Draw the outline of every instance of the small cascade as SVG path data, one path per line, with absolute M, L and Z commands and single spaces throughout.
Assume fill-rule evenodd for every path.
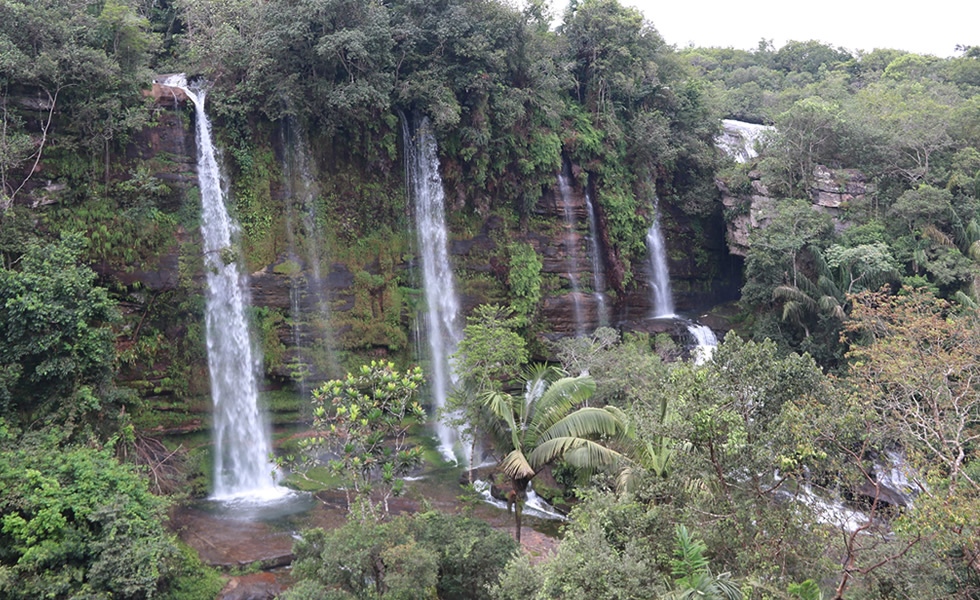
M 722 122 L 723 131 L 716 139 L 716 145 L 737 162 L 744 163 L 756 157 L 756 143 L 765 132 L 773 130 L 773 127 L 740 121 L 725 118 Z
M 675 317 L 674 308 L 670 284 L 670 280 L 666 257 L 666 248 L 660 224 L 659 200 L 655 195 L 654 200 L 654 219 L 647 233 L 647 242 L 650 253 L 651 271 L 649 282 L 652 294 L 653 318 L 664 318 Z
M 592 282 L 598 309 L 599 326 L 609 326 L 610 317 L 604 292 L 606 291 L 606 282 L 596 223 L 597 218 L 590 195 L 586 188 L 585 197 L 590 237 L 590 256 L 592 264 Z
M 558 511 L 539 496 L 534 491 L 529 483 L 527 495 L 522 514 L 526 516 L 530 516 L 548 520 L 567 520 L 566 516 Z M 485 480 L 476 479 L 473 483 L 474 490 L 482 497 L 485 502 L 503 510 L 508 510 L 507 502 L 498 499 L 492 496 L 491 491 L 491 484 Z
M 695 340 L 695 347 L 693 357 L 695 364 L 699 365 L 711 359 L 718 344 L 717 338 L 712 330 L 706 326 L 692 321 L 687 324 L 687 328 Z
M 413 133 L 407 118 L 402 114 L 406 175 L 414 207 L 418 243 L 423 273 L 423 283 L 427 307 L 426 330 L 431 360 L 431 374 L 430 383 L 435 409 L 444 408 L 450 390 L 455 382 L 455 377 L 450 359 L 462 337 L 459 316 L 460 309 L 449 259 L 447 230 L 444 213 L 444 193 L 439 167 L 437 144 L 427 117 L 422 119 Z M 447 460 L 456 461 L 454 448 L 459 440 L 458 434 L 438 419 L 436 425 L 440 446 L 440 451 Z M 464 447 L 463 452 L 467 455 L 468 449 Z M 466 456 L 467 465 L 471 457 Z
M 578 279 L 579 268 L 578 263 L 578 251 L 576 247 L 575 220 L 572 210 L 573 191 L 569 175 L 563 170 L 558 174 L 559 194 L 563 209 L 566 232 L 564 236 L 565 251 L 568 257 L 568 269 L 567 273 L 572 288 L 573 310 L 577 336 L 584 335 L 584 320 L 581 302 L 581 294 Z
M 267 424 L 258 406 L 257 373 L 261 360 L 253 345 L 246 318 L 247 280 L 238 267 L 232 241 L 239 229 L 226 210 L 219 168 L 211 135 L 211 126 L 205 111 L 205 90 L 198 87 L 190 89 L 183 74 L 166 78 L 160 85 L 182 89 L 196 107 L 196 137 L 198 152 L 198 176 L 202 205 L 201 225 L 207 286 L 206 333 L 213 410 L 214 448 L 214 487 L 212 498 L 220 500 L 245 499 L 265 500 L 281 497 L 289 492 L 275 485 L 270 459 L 271 443 Z
M 332 338 L 328 325 L 330 320 L 329 293 L 321 271 L 323 240 L 317 221 L 317 201 L 319 190 L 310 164 L 311 160 L 306 143 L 293 118 L 287 117 L 282 128 L 283 146 L 283 176 L 287 210 L 286 229 L 290 258 L 297 262 L 290 274 L 290 319 L 292 323 L 294 345 L 298 351 L 305 351 L 307 355 L 298 354 L 292 367 L 304 398 L 309 394 L 309 377 L 313 374 L 315 361 L 310 353 L 320 351 L 326 354 L 327 370 L 332 373 L 338 372 L 331 342 Z M 306 272 L 300 269 L 300 256 L 307 267 Z

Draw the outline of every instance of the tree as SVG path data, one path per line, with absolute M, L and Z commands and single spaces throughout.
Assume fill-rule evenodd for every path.
M 469 475 L 472 479 L 473 460 L 480 431 L 484 431 L 491 418 L 482 399 L 483 394 L 501 390 L 503 385 L 511 383 L 520 373 L 528 358 L 524 340 L 515 330 L 521 326 L 523 318 L 514 315 L 513 310 L 495 305 L 480 305 L 467 319 L 468 323 L 464 330 L 464 336 L 452 358 L 457 373 L 462 374 L 449 398 L 445 410 L 438 417 L 458 432 L 462 441 L 471 445 Z
M 77 262 L 87 243 L 80 235 L 71 234 L 54 243 L 29 245 L 16 270 L 0 269 L 0 414 L 15 423 L 33 424 L 40 420 L 52 419 L 70 426 L 87 420 L 92 425 L 124 399 L 116 390 L 110 379 L 114 371 L 115 351 L 110 323 L 117 318 L 116 310 L 105 289 L 95 285 L 96 273 Z
M 66 443 L 61 434 L 50 431 L 30 433 L 15 441 L 0 417 L 0 531 L 0 595 L 11 600 L 46 598 L 116 598 L 134 600 L 149 598 L 212 598 L 221 587 L 216 574 L 200 571 L 200 563 L 180 554 L 174 537 L 163 526 L 167 501 L 148 492 L 146 480 L 131 466 L 118 463 L 110 447 L 100 448 Z M 186 587 L 188 574 L 198 579 L 194 586 Z M 184 593 L 172 595 L 178 589 Z
M 320 529 L 305 532 L 295 546 L 294 572 L 299 582 L 282 596 L 283 600 L 357 599 L 405 599 L 484 600 L 489 597 L 487 588 L 510 558 L 518 553 L 518 545 L 509 535 L 491 528 L 487 523 L 474 519 L 435 512 L 426 512 L 408 516 L 399 516 L 386 523 L 352 521 L 337 530 L 326 532 Z
M 396 370 L 391 362 L 373 361 L 362 366 L 357 374 L 349 373 L 345 379 L 329 381 L 313 391 L 313 427 L 317 436 L 304 439 L 301 444 L 307 464 L 321 464 L 321 453 L 329 449 L 338 453 L 338 458 L 325 461 L 331 472 L 344 478 L 348 510 L 359 519 L 381 521 L 388 515 L 388 499 L 403 492 L 404 481 L 400 478 L 422 463 L 422 447 L 408 445 L 406 439 L 408 428 L 412 422 L 423 422 L 426 414 L 415 398 L 424 378 L 419 367 L 402 373 Z M 372 495 L 376 491 L 381 500 L 375 505 Z
M 980 478 L 976 471 L 976 446 L 980 439 L 980 366 L 975 358 L 980 352 L 980 328 L 975 313 L 954 314 L 950 304 L 918 289 L 897 296 L 866 292 L 856 297 L 847 332 L 855 341 L 848 356 L 852 365 L 848 379 L 855 385 L 854 394 L 878 414 L 889 438 L 902 443 L 912 463 L 928 484 L 915 510 L 924 530 L 934 532 L 948 550 L 950 545 L 962 545 L 965 563 L 975 569 L 980 553 L 980 539 L 972 527 L 961 527 L 965 516 L 980 510 Z
M 592 395 L 595 389 L 595 381 L 587 375 L 557 378 L 557 370 L 544 365 L 537 365 L 528 372 L 523 395 L 516 397 L 504 392 L 491 392 L 484 395 L 485 403 L 502 427 L 496 449 L 507 453 L 500 463 L 500 470 L 510 478 L 512 489 L 509 504 L 515 504 L 515 535 L 520 542 L 522 508 L 530 482 L 543 467 L 560 458 L 578 468 L 593 468 L 612 464 L 620 457 L 619 453 L 601 444 L 601 438 L 622 435 L 626 429 L 625 416 L 620 409 L 609 406 L 604 408 L 584 407 L 572 410 Z

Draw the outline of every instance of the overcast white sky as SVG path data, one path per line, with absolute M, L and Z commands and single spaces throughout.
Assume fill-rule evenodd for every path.
M 689 45 L 754 49 L 761 38 L 772 39 L 777 49 L 788 40 L 804 41 L 814 39 L 853 51 L 859 49 L 870 51 L 876 48 L 893 48 L 945 57 L 956 55 L 955 44 L 980 45 L 980 0 L 822 0 L 806 3 L 790 0 L 620 0 L 621 4 L 638 7 L 654 25 L 667 42 L 679 48 Z M 552 5 L 561 16 L 567 5 L 566 0 L 554 0 Z

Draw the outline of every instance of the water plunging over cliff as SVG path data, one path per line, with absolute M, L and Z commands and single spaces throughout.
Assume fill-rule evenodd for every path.
M 653 222 L 648 230 L 646 238 L 650 254 L 651 267 L 649 283 L 652 293 L 653 315 L 656 318 L 674 317 L 674 307 L 666 258 L 666 250 L 663 236 L 660 226 L 659 200 L 654 197 L 654 217 Z
M 700 364 L 711 358 L 714 349 L 719 343 L 711 328 L 675 315 L 666 256 L 666 248 L 660 224 L 659 200 L 654 197 L 654 218 L 647 234 L 647 242 L 651 259 L 650 278 L 648 282 L 651 289 L 651 297 L 653 308 L 653 318 L 681 320 L 695 341 L 693 357 L 696 364 Z
M 575 229 L 575 221 L 571 206 L 573 194 L 570 178 L 563 170 L 558 174 L 559 194 L 564 214 L 565 228 L 564 242 L 568 265 L 567 273 L 572 289 L 573 313 L 575 321 L 576 335 L 584 335 L 584 321 L 581 303 L 581 296 L 578 278 L 578 265 Z
M 722 120 L 723 132 L 716 140 L 716 145 L 739 163 L 744 163 L 758 156 L 754 145 L 762 136 L 767 131 L 773 130 L 773 127 L 740 121 L 729 119 Z
M 427 117 L 422 119 L 413 133 L 407 118 L 403 114 L 402 123 L 405 151 L 406 176 L 414 206 L 418 244 L 421 260 L 427 311 L 425 329 L 431 357 L 430 383 L 435 409 L 444 407 L 455 378 L 449 358 L 462 338 L 459 316 L 460 310 L 449 259 L 447 230 L 444 214 L 444 193 L 439 167 L 437 144 Z M 441 453 L 449 460 L 456 460 L 454 447 L 458 440 L 457 433 L 437 419 L 436 424 Z
M 590 251 L 592 263 L 592 274 L 593 294 L 597 302 L 599 326 L 609 326 L 609 310 L 607 306 L 605 297 L 606 283 L 601 251 L 599 243 L 597 227 L 597 216 L 589 193 L 586 188 L 585 197 L 590 237 Z
M 211 126 L 205 111 L 205 89 L 190 89 L 183 75 L 169 77 L 161 85 L 182 89 L 196 107 L 196 137 L 198 152 L 198 176 L 202 206 L 201 221 L 207 289 L 206 316 L 206 335 L 213 410 L 214 450 L 214 500 L 243 498 L 270 499 L 289 493 L 275 485 L 270 457 L 271 446 L 267 424 L 258 406 L 257 370 L 261 359 L 255 351 L 246 320 L 247 290 L 246 282 L 237 265 L 238 253 L 233 249 L 232 240 L 238 229 L 226 210 L 219 168 L 211 136 Z

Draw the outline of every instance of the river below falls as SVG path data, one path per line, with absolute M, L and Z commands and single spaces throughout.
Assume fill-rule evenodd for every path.
M 299 492 L 274 502 L 259 503 L 194 500 L 176 507 L 171 513 L 171 523 L 183 541 L 196 550 L 203 561 L 226 571 L 251 567 L 271 571 L 283 585 L 291 584 L 288 566 L 292 560 L 292 546 L 303 530 L 314 528 L 334 529 L 346 523 L 346 499 L 342 490 L 329 490 L 315 493 Z M 485 502 L 459 485 L 460 468 L 431 466 L 418 477 L 406 482 L 406 494 L 388 501 L 391 515 L 408 514 L 431 509 L 481 519 L 497 529 L 514 536 L 514 517 L 506 511 Z M 522 547 L 533 563 L 544 559 L 557 547 L 559 522 L 538 518 L 525 514 L 523 520 Z

